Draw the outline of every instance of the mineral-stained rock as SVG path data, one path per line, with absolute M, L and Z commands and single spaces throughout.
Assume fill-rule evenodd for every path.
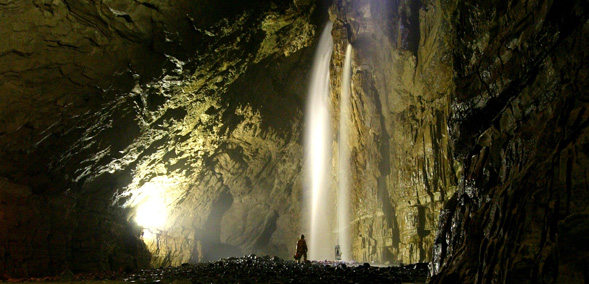
M 581 283 L 587 280 L 587 251 L 585 231 L 588 195 L 586 174 L 588 170 L 587 156 L 587 63 L 587 3 L 583 1 L 554 2 L 550 1 L 508 1 L 499 6 L 488 2 L 477 4 L 461 2 L 456 6 L 454 24 L 456 30 L 454 60 L 456 95 L 452 102 L 453 118 L 450 124 L 455 152 L 464 162 L 464 173 L 458 190 L 442 211 L 434 251 L 432 283 Z
M 352 88 L 353 128 L 350 140 L 353 177 L 352 196 L 354 258 L 367 261 L 412 263 L 430 259 L 438 213 L 445 200 L 454 192 L 456 177 L 453 160 L 449 147 L 446 118 L 449 114 L 448 102 L 453 89 L 449 45 L 450 35 L 445 33 L 450 24 L 444 17 L 441 2 L 429 1 L 420 4 L 416 1 L 335 1 L 330 11 L 334 22 L 335 55 L 333 60 L 332 85 L 335 110 L 339 104 L 340 76 L 346 44 L 350 42 L 353 48 L 353 69 Z M 422 42 L 418 49 L 416 44 L 407 42 L 420 37 Z M 414 20 L 419 15 L 421 22 Z

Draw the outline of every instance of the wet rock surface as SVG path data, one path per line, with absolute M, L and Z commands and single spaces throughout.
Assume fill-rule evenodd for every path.
M 491 1 L 475 5 L 465 2 L 457 3 L 454 18 L 456 30 L 454 58 L 456 93 L 451 104 L 453 112 L 450 126 L 455 156 L 462 161 L 464 170 L 457 192 L 447 203 L 442 211 L 434 249 L 432 283 L 588 283 L 587 254 L 587 202 L 589 195 L 587 175 L 589 168 L 587 161 L 589 132 L 587 67 L 589 40 L 588 6 L 586 1 L 567 1 L 566 5 L 550 1 L 507 1 L 504 5 L 492 6 Z
M 450 35 L 451 24 L 443 14 L 445 4 L 440 1 L 410 1 L 360 0 L 356 1 L 334 1 L 329 13 L 333 22 L 334 50 L 332 76 L 332 103 L 334 111 L 334 121 L 339 121 L 338 113 L 344 52 L 349 42 L 352 46 L 352 126 L 349 140 L 352 166 L 352 189 L 351 197 L 354 258 L 385 263 L 402 263 L 424 262 L 431 258 L 433 244 L 439 212 L 445 202 L 456 190 L 458 168 L 451 151 L 446 118 L 450 115 L 449 104 L 453 90 Z

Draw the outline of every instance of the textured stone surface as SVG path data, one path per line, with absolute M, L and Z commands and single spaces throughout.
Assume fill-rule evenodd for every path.
M 0 230 L 2 234 L 2 245 L 0 251 L 0 267 L 11 267 L 13 261 L 27 264 L 20 267 L 15 272 L 27 275 L 39 271 L 55 270 L 64 269 L 65 262 L 69 257 L 69 251 L 65 249 L 71 241 L 71 234 L 75 227 L 75 211 L 72 199 L 63 196 L 53 197 L 40 197 L 32 195 L 31 189 L 11 182 L 5 179 L 0 179 L 0 205 L 2 209 L 0 213 Z
M 355 259 L 385 263 L 412 263 L 430 260 L 438 213 L 444 202 L 455 190 L 456 176 L 449 147 L 447 131 L 448 104 L 453 86 L 448 35 L 443 35 L 450 25 L 443 16 L 440 2 L 430 1 L 424 3 L 405 1 L 336 1 L 330 11 L 334 22 L 335 55 L 333 62 L 332 86 L 335 109 L 339 105 L 340 75 L 345 50 L 348 40 L 354 48 L 352 93 L 353 123 L 351 138 L 353 182 L 352 190 L 353 222 L 353 247 Z M 422 34 L 420 47 L 416 42 Z
M 464 162 L 464 170 L 458 190 L 442 211 L 439 230 L 435 244 L 432 283 L 580 283 L 587 282 L 587 200 L 589 193 L 587 189 L 587 89 L 587 3 L 583 1 L 509 1 L 496 6 L 491 1 L 476 5 L 472 3 L 457 3 L 447 11 L 453 15 L 454 37 L 454 65 L 456 92 L 452 102 L 453 115 L 450 125 L 456 155 Z
M 186 284 L 195 282 L 214 283 L 235 283 L 239 282 L 258 283 L 289 283 L 293 282 L 308 283 L 408 283 L 422 284 L 426 283 L 428 268 L 427 264 L 423 263 L 398 267 L 384 267 L 372 266 L 368 264 L 331 262 L 311 262 L 299 264 L 292 260 L 283 260 L 276 257 L 249 255 L 242 257 L 232 257 L 213 262 L 200 263 L 192 265 L 186 264 L 179 267 L 170 267 L 161 269 L 148 269 L 132 274 L 122 275 L 117 279 L 123 279 L 128 282 L 141 283 L 159 282 L 163 283 Z
M 248 3 L 241 1 L 176 1 L 172 4 L 153 1 L 5 1 L 0 7 L 7 20 L 0 25 L 2 37 L 1 69 L 0 166 L 3 230 L 12 233 L 0 235 L 2 273 L 12 277 L 57 274 L 70 268 L 73 272 L 131 269 L 151 264 L 157 266 L 256 252 L 287 255 L 290 244 L 298 236 L 299 180 L 301 148 L 298 144 L 304 84 L 312 55 L 301 48 L 311 45 L 315 29 L 312 21 L 313 3 L 281 1 L 259 1 Z M 149 197 L 145 190 L 165 190 L 166 226 L 144 231 L 134 223 L 137 207 Z M 42 200 L 52 200 L 41 207 Z

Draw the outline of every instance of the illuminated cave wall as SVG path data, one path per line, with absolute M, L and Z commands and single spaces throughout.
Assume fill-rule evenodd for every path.
M 433 283 L 475 283 L 498 282 L 571 283 L 587 281 L 587 190 L 586 136 L 587 132 L 587 3 L 583 1 L 477 1 L 335 1 L 330 10 L 336 43 L 335 69 L 342 64 L 346 43 L 351 42 L 354 49 L 352 94 L 354 109 L 354 136 L 352 148 L 354 168 L 354 254 L 357 259 L 400 262 L 432 261 Z M 332 86 L 340 86 L 339 77 L 332 77 Z M 339 95 L 332 94 L 335 106 Z
M 352 109 L 351 145 L 352 183 L 351 201 L 352 207 L 352 242 L 354 259 L 382 263 L 405 263 L 426 262 L 431 259 L 433 242 L 439 212 L 445 202 L 454 192 L 460 167 L 454 164 L 448 133 L 449 102 L 454 88 L 449 34 L 445 33 L 450 27 L 439 2 L 401 1 L 335 1 L 329 12 L 334 23 L 335 53 L 332 74 L 332 90 L 339 90 L 343 61 L 346 46 L 349 42 L 353 46 Z M 332 93 L 335 107 L 339 104 L 339 92 Z
M 149 266 L 171 265 L 253 253 L 287 256 L 299 233 L 300 172 L 302 151 L 300 144 L 302 108 L 312 55 L 310 47 L 315 34 L 316 4 L 310 1 L 223 1 L 176 1 L 172 3 L 112 1 L 10 1 L 0 7 L 7 18 L 0 26 L 0 33 L 7 44 L 2 45 L 0 149 L 0 275 L 19 277 L 59 274 L 69 269 L 73 272 L 123 270 Z

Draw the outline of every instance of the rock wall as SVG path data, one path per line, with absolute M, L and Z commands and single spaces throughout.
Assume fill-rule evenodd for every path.
M 138 244 L 136 228 L 127 223 L 125 213 L 109 210 L 112 197 L 109 192 L 117 181 L 112 181 L 102 188 L 106 192 L 98 194 L 96 190 L 84 194 L 76 178 L 80 162 L 76 161 L 68 165 L 68 170 L 57 169 L 57 162 L 80 137 L 85 128 L 96 122 L 87 118 L 124 93 L 134 83 L 132 73 L 138 81 L 149 81 L 161 71 L 166 59 L 164 53 L 172 53 L 179 45 L 160 42 L 157 38 L 164 38 L 166 26 L 186 31 L 188 26 L 175 21 L 178 9 L 173 6 L 152 5 L 148 2 L 116 3 L 108 1 L 4 1 L 0 7 L 4 20 L 0 26 L 3 42 L 0 48 L 0 99 L 0 161 L 0 175 L 4 181 L 0 186 L 2 220 L 0 274 L 13 277 L 58 274 L 66 270 L 79 271 L 114 270 L 144 266 L 150 261 L 147 251 Z M 118 140 L 113 152 L 127 139 L 121 135 L 110 140 Z M 121 133 L 134 130 L 130 127 L 121 129 Z M 150 42 L 158 42 L 157 46 L 149 46 Z M 86 144 L 98 143 L 86 140 Z
M 354 108 L 353 160 L 354 176 L 354 257 L 365 261 L 392 262 L 428 261 L 433 254 L 433 283 L 511 282 L 572 283 L 586 277 L 584 223 L 586 218 L 585 161 L 584 154 L 586 130 L 585 100 L 587 4 L 578 0 L 558 4 L 551 1 L 466 2 L 434 1 L 336 1 L 331 9 L 336 47 L 333 73 L 340 73 L 346 44 L 350 42 L 354 48 L 353 102 Z M 332 76 L 332 89 L 339 90 L 339 76 Z M 339 93 L 333 92 L 333 106 L 337 109 Z M 444 205 L 438 227 L 438 212 Z
M 588 281 L 587 246 L 588 196 L 587 183 L 587 140 L 588 136 L 587 94 L 588 6 L 586 1 L 505 1 L 457 2 L 445 7 L 447 15 L 452 15 L 453 52 L 455 92 L 452 98 L 452 118 L 449 124 L 456 156 L 463 164 L 464 169 L 457 192 L 446 204 L 441 216 L 434 250 L 432 283 L 581 283 Z
M 3 178 L 0 181 L 0 230 L 2 234 L 2 241 L 0 249 L 0 267 L 3 267 L 3 277 L 6 272 L 10 274 L 35 275 L 37 271 L 62 271 L 68 268 L 64 261 L 71 256 L 70 251 L 64 248 L 69 247 L 73 232 L 76 226 L 74 202 L 71 198 L 62 196 L 42 197 L 33 195 L 30 188 L 15 184 Z M 16 268 L 13 262 L 24 263 Z
M 276 255 L 289 258 L 302 224 L 302 120 L 316 28 L 323 22 L 311 1 L 238 4 L 227 10 L 224 4 L 134 2 L 130 4 L 106 1 L 79 2 L 63 1 L 24 3 L 13 1 L 4 6 L 17 17 L 26 13 L 34 16 L 2 26 L 1 33 L 12 36 L 1 57 L 6 63 L 0 95 L 15 103 L 3 104 L 1 136 L 3 162 L 0 174 L 10 184 L 2 193 L 5 213 L 37 205 L 39 199 L 63 200 L 38 212 L 53 212 L 45 223 L 57 224 L 37 229 L 45 236 L 60 235 L 62 255 L 53 255 L 54 247 L 50 240 L 36 239 L 50 250 L 37 264 L 22 263 L 17 256 L 33 244 L 23 237 L 35 230 L 36 225 L 21 226 L 7 213 L 4 225 L 15 233 L 0 239 L 4 250 L 0 257 L 8 276 L 29 276 L 84 271 L 132 269 L 137 267 L 171 265 L 252 253 Z M 330 11 L 336 50 L 332 62 L 333 109 L 337 109 L 344 48 L 349 41 L 354 48 L 353 75 L 353 128 L 351 142 L 353 177 L 353 256 L 356 260 L 386 263 L 429 261 L 438 209 L 454 189 L 456 175 L 447 136 L 448 101 L 452 87 L 448 41 L 441 36 L 448 25 L 437 2 L 389 1 L 335 1 Z M 164 208 L 147 208 L 166 220 L 162 225 L 143 225 L 135 223 L 144 205 L 158 196 Z M 37 225 L 41 221 L 31 214 L 23 216 L 25 222 Z M 38 112 L 33 111 L 35 99 L 40 102 Z M 8 205 L 19 195 L 18 206 Z M 208 14 L 222 7 L 225 12 Z M 337 125 L 337 110 L 332 121 Z M 420 35 L 437 35 L 422 39 Z
M 352 196 L 353 255 L 356 260 L 383 263 L 406 263 L 425 262 L 430 259 L 439 211 L 444 203 L 454 192 L 457 181 L 457 170 L 450 150 L 447 118 L 450 114 L 449 103 L 453 89 L 450 38 L 446 33 L 450 24 L 443 14 L 442 2 L 436 1 L 335 1 L 330 11 L 334 26 L 335 47 L 332 72 L 333 106 L 337 110 L 345 49 L 348 42 L 353 46 L 352 106 L 353 110 L 353 126 L 350 141 L 353 177 Z M 338 114 L 335 110 L 334 120 L 338 120 Z
M 0 25 L 0 32 L 4 39 L 0 56 L 2 63 L 0 153 L 0 195 L 1 229 L 0 240 L 0 276 L 23 277 L 61 274 L 69 269 L 73 272 L 133 269 L 149 265 L 160 266 L 253 253 L 288 256 L 299 232 L 300 163 L 302 152 L 299 142 L 305 84 L 312 57 L 309 53 L 315 29 L 315 4 L 308 1 L 223 1 L 177 1 L 173 3 L 107 1 L 6 1 L 0 8 L 9 19 Z M 141 204 L 149 201 L 154 191 L 162 195 L 166 224 L 148 229 L 135 223 Z

